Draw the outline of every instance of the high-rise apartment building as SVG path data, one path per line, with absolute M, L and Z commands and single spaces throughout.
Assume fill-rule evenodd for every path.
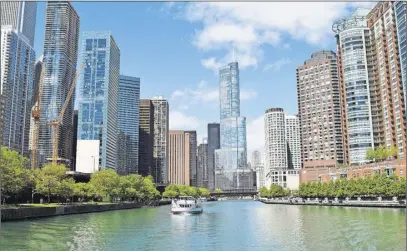
M 168 184 L 168 143 L 169 121 L 169 106 L 168 101 L 161 96 L 156 96 L 151 99 L 154 109 L 154 131 L 153 154 L 153 167 L 152 174 L 156 183 L 164 184 Z M 189 170 L 188 173 L 189 176 Z
M 36 21 L 37 3 L 34 1 L 23 1 L 3 1 L 0 3 L 1 13 L 1 26 L 12 26 L 12 29 L 24 35 L 28 39 L 28 43 L 32 48 L 34 45 L 35 31 Z
M 256 150 L 254 152 L 253 150 L 251 161 L 251 166 L 254 171 L 255 169 L 256 175 L 256 180 L 257 190 L 265 186 L 265 174 L 264 165 L 261 152 Z
M 264 119 L 265 141 L 265 158 L 266 162 L 264 167 L 265 179 L 264 183 L 267 188 L 272 184 L 277 184 L 292 190 L 298 189 L 299 183 L 299 170 L 301 166 L 301 159 L 300 154 L 301 150 L 300 141 L 299 122 L 297 116 L 289 115 L 285 115 L 283 108 L 270 108 L 265 111 Z
M 379 133 L 384 136 L 380 139 L 380 143 L 389 149 L 392 146 L 396 146 L 399 154 L 399 158 L 403 159 L 405 155 L 406 143 L 406 134 L 404 98 L 401 67 L 395 13 L 393 7 L 396 7 L 390 2 L 379 2 L 367 16 L 367 21 L 371 34 L 371 45 L 372 49 L 367 51 L 368 55 L 371 53 L 372 57 L 368 57 L 370 64 L 374 65 L 369 73 L 370 77 L 370 85 L 381 93 L 378 100 L 381 104 L 380 122 L 374 124 L 378 129 Z
M 196 131 L 184 131 L 189 134 L 190 145 L 189 143 L 190 148 L 190 185 L 196 187 L 197 185 L 197 136 Z
M 197 161 L 197 186 L 200 187 L 205 187 L 209 189 L 208 184 L 208 145 L 205 139 L 204 142 L 198 146 Z
M 220 148 L 220 124 L 218 123 L 209 123 L 208 126 L 208 158 L 207 156 L 208 162 L 208 189 L 212 192 L 215 188 L 215 150 L 216 150 Z
M 342 123 L 343 130 L 342 132 L 344 153 L 346 157 L 345 161 L 351 163 L 362 163 L 366 162 L 366 152 L 368 148 L 374 147 L 374 137 L 379 138 L 377 128 L 373 128 L 373 123 L 379 121 L 379 109 L 378 104 L 375 100 L 377 96 L 378 90 L 371 90 L 369 83 L 368 65 L 366 49 L 371 46 L 370 39 L 370 31 L 367 25 L 366 16 L 370 11 L 367 9 L 356 9 L 354 13 L 349 17 L 337 22 L 333 25 L 333 29 L 336 34 L 338 49 L 338 69 L 340 76 L 339 84 L 341 105 Z M 371 93 L 373 93 L 374 100 L 371 100 Z
M 6 25 L 1 27 L 1 77 L 0 94 L 4 97 L 3 118 L 3 127 L 1 128 L 3 136 L 0 140 L 1 144 L 28 157 L 30 122 L 31 104 L 33 92 L 35 52 L 31 46 L 28 39 L 11 25 Z
M 285 116 L 283 108 L 271 108 L 266 110 L 264 117 L 265 143 L 265 165 L 267 169 L 283 169 L 287 168 L 287 144 L 285 130 Z M 266 170 L 266 174 L 270 171 Z
M 335 167 L 337 163 L 343 163 L 344 155 L 343 157 L 342 127 L 340 107 L 340 99 L 338 73 L 337 66 L 337 55 L 332 51 L 319 51 L 312 54 L 310 59 L 306 60 L 303 65 L 297 67 L 297 86 L 299 119 L 301 142 L 301 157 L 303 168 L 328 167 Z
M 290 169 L 300 169 L 301 167 L 301 152 L 300 131 L 299 120 L 297 115 L 285 115 L 285 136 L 287 143 L 287 168 Z
M 73 131 L 72 148 L 72 166 L 71 170 L 76 171 L 76 166 L 77 148 L 77 142 L 78 124 L 78 120 L 79 112 L 78 110 L 74 110 L 73 121 Z
M 99 139 L 99 149 L 98 164 L 99 168 L 110 168 L 117 171 L 117 146 L 118 124 L 118 105 L 119 83 L 120 61 L 120 50 L 110 32 L 100 31 L 89 31 L 82 34 L 81 62 L 84 66 L 83 72 L 81 72 L 79 82 L 79 92 L 78 141 L 78 149 L 80 148 L 79 144 L 85 143 L 90 140 L 94 141 Z
M 118 158 L 117 169 L 119 174 L 133 174 L 138 173 L 138 164 L 139 142 L 139 113 L 140 91 L 140 78 L 128 76 L 120 75 L 119 78 L 118 105 Z
M 220 68 L 219 73 L 220 89 L 220 149 L 215 151 L 215 187 L 225 191 L 248 190 L 253 189 L 253 176 L 251 169 L 247 168 L 247 156 L 246 133 L 246 118 L 240 116 L 240 98 L 239 75 L 238 62 L 232 62 L 225 66 Z
M 398 39 L 398 48 L 400 61 L 402 80 L 404 91 L 405 110 L 407 111 L 407 1 L 396 1 L 392 4 L 394 4 L 394 10 L 395 14 L 396 24 Z
M 39 146 L 40 162 L 44 161 L 52 156 L 53 137 L 51 127 L 48 123 L 56 119 L 59 114 L 74 80 L 76 72 L 78 51 L 79 27 L 79 17 L 70 2 L 48 2 L 46 10 L 45 32 L 43 60 L 43 65 L 46 69 L 44 76 L 44 83 L 41 101 L 40 113 Z M 74 99 L 74 94 L 66 109 L 59 128 L 58 156 L 64 160 L 70 160 L 72 156 L 73 117 Z
M 168 183 L 173 184 L 190 185 L 190 173 L 191 153 L 190 155 L 191 148 L 190 143 L 192 134 L 188 132 L 179 130 L 170 130 L 168 138 L 169 145 L 168 150 Z
M 139 136 L 138 173 L 141 175 L 146 176 L 152 174 L 153 166 L 153 154 L 154 132 L 154 107 L 152 101 L 149 99 L 140 99 L 139 118 Z

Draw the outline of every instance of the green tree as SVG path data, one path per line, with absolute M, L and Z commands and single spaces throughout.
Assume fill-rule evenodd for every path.
M 17 152 L 12 150 L 10 150 L 5 147 L 1 147 L 0 175 L 1 185 L 0 189 L 1 195 L 6 197 L 17 194 L 19 192 L 31 181 L 31 171 L 26 168 L 27 162 L 28 160 Z
M 208 197 L 210 196 L 210 192 L 209 189 L 201 187 L 197 188 L 199 189 L 200 196 L 204 197 Z
M 388 157 L 388 148 L 387 150 L 384 146 L 380 145 L 376 150 L 376 158 L 381 161 L 386 160 Z
M 120 179 L 118 175 L 114 170 L 110 169 L 103 169 L 92 174 L 91 177 L 90 182 L 94 187 L 98 194 L 96 195 L 103 197 L 109 197 L 110 201 L 111 201 L 115 200 L 113 199 L 118 196 L 119 192 Z
M 221 189 L 217 188 L 214 190 L 214 193 L 223 193 L 223 191 Z
M 90 198 L 91 198 L 95 197 L 95 193 L 93 185 L 89 183 L 75 183 L 74 186 L 74 195 L 86 201 Z
M 369 160 L 373 161 L 377 158 L 376 155 L 376 151 L 372 148 L 368 148 L 366 151 L 366 159 Z
M 394 145 L 392 145 L 388 151 L 388 156 L 394 158 L 396 158 L 398 155 L 398 150 L 396 146 Z
M 35 180 L 35 187 L 38 192 L 48 197 L 48 203 L 50 203 L 50 196 L 54 194 L 58 196 L 58 187 L 63 180 L 66 179 L 66 171 L 68 170 L 64 164 L 58 164 L 49 163 L 45 165 L 40 169 L 36 169 L 34 174 Z
M 56 187 L 55 195 L 56 195 L 61 198 L 64 198 L 65 200 L 65 201 L 69 198 L 73 197 L 75 193 L 75 181 L 71 178 L 68 178 L 61 180 Z

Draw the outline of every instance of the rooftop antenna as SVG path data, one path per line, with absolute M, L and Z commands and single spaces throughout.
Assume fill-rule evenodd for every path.
M 233 45 L 232 56 L 232 62 L 235 62 L 235 48 Z

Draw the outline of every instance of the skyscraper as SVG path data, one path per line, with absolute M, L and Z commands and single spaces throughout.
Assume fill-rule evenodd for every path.
M 219 149 L 220 147 L 220 124 L 218 123 L 209 123 L 208 126 L 208 179 L 208 189 L 212 192 L 215 188 L 215 150 Z
M 78 138 L 78 150 L 82 141 L 93 140 L 99 140 L 99 168 L 110 168 L 117 171 L 117 143 L 118 121 L 118 105 L 119 83 L 120 61 L 120 51 L 110 31 L 89 31 L 82 34 L 81 62 L 84 66 L 84 69 L 80 76 L 79 85 L 79 93 Z
M 405 110 L 407 111 L 407 1 L 394 1 L 394 7 L 396 23 L 398 38 L 398 44 L 399 54 L 401 66 L 401 70 L 402 80 L 404 91 Z
M 301 143 L 301 156 L 303 167 L 307 168 L 324 167 L 335 167 L 337 163 L 343 163 L 342 123 L 340 109 L 340 101 L 339 86 L 336 54 L 332 51 L 319 51 L 312 54 L 310 59 L 306 60 L 303 65 L 299 66 L 297 70 L 298 115 L 300 127 Z
M 256 150 L 252 152 L 251 165 L 252 169 L 256 171 L 256 180 L 257 190 L 265 186 L 265 174 L 264 165 L 261 152 Z
M 153 155 L 153 168 L 152 172 L 154 179 L 156 183 L 164 184 L 168 184 L 168 142 L 169 120 L 169 108 L 168 101 L 161 96 L 156 96 L 152 98 L 152 102 L 154 107 L 154 132 Z
M 0 3 L 1 11 L 1 26 L 7 25 L 11 25 L 13 30 L 15 30 L 24 35 L 28 40 L 28 44 L 32 47 L 34 46 L 34 42 L 36 21 L 37 3 L 34 1 L 3 1 Z
M 76 165 L 77 147 L 77 142 L 78 124 L 78 118 L 79 112 L 78 110 L 74 110 L 73 125 L 73 131 L 72 148 L 72 170 L 75 170 L 76 172 Z
M 246 126 L 246 118 L 240 116 L 240 99 L 239 76 L 238 62 L 234 62 L 220 68 L 220 130 L 220 149 L 215 151 L 215 187 L 225 191 L 248 190 L 253 189 L 253 176 L 250 169 L 247 166 Z
M 138 171 L 140 175 L 146 176 L 152 174 L 153 164 L 153 154 L 154 132 L 154 107 L 152 101 L 148 99 L 140 99 L 139 126 L 139 151 L 138 158 L 139 156 L 138 167 Z
M 3 127 L 1 128 L 3 136 L 1 139 L 1 144 L 28 157 L 30 121 L 31 104 L 33 92 L 35 52 L 31 46 L 28 39 L 11 25 L 1 27 L 1 77 L 0 94 L 4 97 L 3 116 Z
M 52 132 L 51 127 L 48 123 L 57 118 L 59 114 L 74 80 L 76 72 L 78 48 L 79 30 L 79 17 L 70 2 L 47 2 L 46 13 L 43 66 L 47 69 L 44 75 L 44 83 L 41 101 L 40 114 L 39 146 L 40 161 L 43 162 L 52 156 Z M 70 160 L 72 155 L 73 115 L 74 98 L 72 98 L 64 114 L 59 131 L 58 154 L 61 159 Z
M 188 133 L 190 142 L 189 144 L 190 148 L 190 185 L 193 186 L 197 186 L 197 136 L 196 131 L 185 131 L 185 133 Z
M 285 136 L 287 143 L 287 168 L 290 169 L 300 169 L 301 167 L 301 150 L 300 135 L 300 131 L 299 120 L 297 115 L 285 115 Z
M 168 180 L 169 184 L 173 184 L 190 185 L 190 173 L 191 153 L 190 155 L 191 148 L 190 143 L 192 134 L 188 132 L 180 130 L 170 130 L 168 139 L 169 145 L 168 156 Z
M 285 130 L 285 116 L 283 108 L 271 108 L 266 110 L 264 117 L 265 143 L 265 156 L 266 176 L 271 169 L 283 169 L 287 168 L 287 144 Z
M 34 142 L 33 143 L 34 132 L 37 131 L 35 127 L 39 125 L 35 124 L 34 118 L 35 117 L 31 116 L 35 106 L 38 101 L 40 78 L 42 69 L 43 61 L 43 56 L 42 56 L 35 62 L 34 71 L 35 69 L 33 88 L 33 93 L 31 101 L 31 109 L 30 122 L 29 143 L 29 150 L 32 150 Z
M 117 168 L 119 174 L 134 174 L 138 172 L 138 163 L 139 141 L 139 114 L 140 92 L 140 79 L 135 77 L 120 75 L 119 80 L 118 107 L 118 161 Z
M 356 9 L 354 13 L 349 17 L 338 22 L 333 25 L 333 29 L 336 34 L 338 49 L 338 67 L 340 75 L 339 89 L 342 102 L 341 108 L 343 131 L 342 135 L 344 139 L 343 144 L 348 163 L 362 163 L 366 162 L 366 150 L 374 146 L 374 135 L 373 120 L 378 121 L 377 115 L 379 111 L 376 105 L 373 111 L 371 105 L 376 103 L 371 101 L 366 52 L 366 48 L 370 46 L 370 32 L 366 20 L 366 16 L 370 11 L 367 9 Z
M 202 143 L 198 146 L 197 161 L 197 186 L 209 188 L 208 185 L 208 145 L 205 139 L 203 143 Z

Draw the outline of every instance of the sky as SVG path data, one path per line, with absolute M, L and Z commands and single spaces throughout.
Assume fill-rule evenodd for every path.
M 272 107 L 282 107 L 287 114 L 297 114 L 296 69 L 315 52 L 321 50 L 337 50 L 332 25 L 335 21 L 349 15 L 358 7 L 372 8 L 375 4 L 371 2 L 309 2 L 227 3 L 213 2 L 209 3 L 133 2 L 74 2 L 73 6 L 80 16 L 80 31 L 111 31 L 121 51 L 120 73 L 141 78 L 141 98 L 150 98 L 157 95 L 163 95 L 169 101 L 170 113 L 170 129 L 197 130 L 199 144 L 207 134 L 207 123 L 219 122 L 218 69 L 235 59 L 240 65 L 241 115 L 247 117 L 247 135 L 249 160 L 253 149 L 262 151 L 264 144 L 264 126 L 263 115 L 265 110 Z M 38 57 L 43 53 L 43 46 L 46 2 L 39 2 L 37 12 L 35 50 Z

